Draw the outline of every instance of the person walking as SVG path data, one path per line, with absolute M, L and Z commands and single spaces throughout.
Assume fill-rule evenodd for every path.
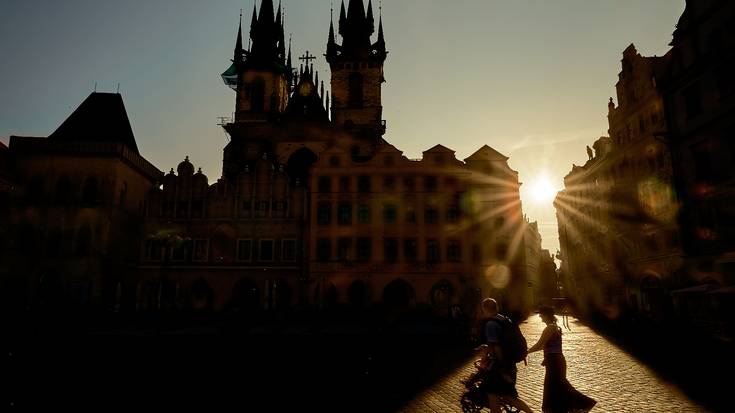
M 596 401 L 575 389 L 566 378 L 567 364 L 562 351 L 562 330 L 557 324 L 557 319 L 551 306 L 541 306 L 538 311 L 539 316 L 546 326 L 538 342 L 528 349 L 529 354 L 543 349 L 544 359 L 542 363 L 546 370 L 544 381 L 544 387 L 542 409 L 543 413 L 568 413 L 587 412 L 595 406 Z
M 503 325 L 510 319 L 500 314 L 497 302 L 491 298 L 485 298 L 481 304 L 481 316 L 484 324 L 483 329 L 485 343 L 488 347 L 487 352 L 490 359 L 489 367 L 482 382 L 481 387 L 488 395 L 488 407 L 492 413 L 501 413 L 500 404 L 504 403 L 524 412 L 533 413 L 532 409 L 522 400 L 518 396 L 516 385 L 517 368 L 515 364 L 504 352 L 500 342 L 503 337 Z

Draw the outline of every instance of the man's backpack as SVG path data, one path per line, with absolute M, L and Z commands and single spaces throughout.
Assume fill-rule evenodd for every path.
M 523 361 L 526 357 L 528 348 L 527 343 L 517 324 L 507 317 L 499 314 L 494 317 L 491 320 L 500 324 L 501 328 L 500 341 L 500 346 L 502 350 L 504 359 L 516 363 Z

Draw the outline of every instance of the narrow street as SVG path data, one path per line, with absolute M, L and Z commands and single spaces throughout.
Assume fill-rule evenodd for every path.
M 571 331 L 564 330 L 564 351 L 568 364 L 568 380 L 579 390 L 599 401 L 592 412 L 701 412 L 708 411 L 693 402 L 674 385 L 663 381 L 651 370 L 575 319 L 569 319 Z M 459 399 L 465 388 L 458 381 L 473 372 L 472 360 L 468 360 L 463 366 L 453 371 L 438 382 L 425 390 L 397 411 L 402 412 L 460 412 Z M 544 367 L 540 365 L 543 358 L 541 352 L 529 355 L 528 366 L 519 363 L 518 380 L 518 393 L 535 411 L 540 413 L 543 394 Z M 544 326 L 537 316 L 533 316 L 520 326 L 531 346 L 540 336 Z

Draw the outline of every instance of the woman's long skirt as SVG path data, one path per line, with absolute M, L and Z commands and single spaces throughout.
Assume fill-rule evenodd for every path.
M 551 354 L 546 354 L 543 363 L 546 369 L 544 384 L 544 391 L 542 409 L 544 413 L 565 413 L 577 411 L 580 412 L 586 412 L 593 408 L 597 401 L 583 394 L 574 388 L 566 378 L 566 361 L 563 354 Z

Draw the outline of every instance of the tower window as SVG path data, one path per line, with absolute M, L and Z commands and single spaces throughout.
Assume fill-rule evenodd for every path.
M 265 82 L 263 78 L 259 77 L 254 80 L 252 87 L 251 98 L 251 110 L 254 112 L 264 112 L 265 90 Z
M 363 76 L 358 73 L 351 73 L 349 77 L 349 101 L 350 105 L 357 106 L 361 106 L 363 103 Z

